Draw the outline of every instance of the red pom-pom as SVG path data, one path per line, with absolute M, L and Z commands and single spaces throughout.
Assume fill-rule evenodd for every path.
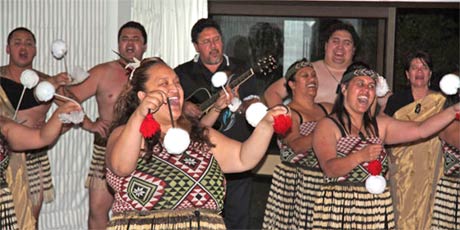
M 140 127 L 140 131 L 145 139 L 151 137 L 161 130 L 160 124 L 154 119 L 152 114 L 150 112 L 144 119 Z
M 283 136 L 286 134 L 291 127 L 292 125 L 292 121 L 290 116 L 282 114 L 274 117 L 274 125 L 273 123 L 274 132 Z
M 374 161 L 369 162 L 367 168 L 368 172 L 373 176 L 380 175 L 381 171 L 382 171 L 382 167 L 381 162 L 377 160 L 372 160 Z

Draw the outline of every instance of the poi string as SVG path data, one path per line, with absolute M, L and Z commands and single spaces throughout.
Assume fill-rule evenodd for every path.
M 175 124 L 174 123 L 172 111 L 170 102 L 170 98 L 168 97 L 167 96 L 167 101 L 169 113 L 171 122 L 173 128 L 175 128 Z
M 39 78 L 35 71 L 27 69 L 22 72 L 20 77 L 20 81 L 23 86 L 23 89 L 20 98 L 16 107 L 15 112 L 13 116 L 13 120 L 16 120 L 16 117 L 24 96 L 26 88 L 31 89 L 35 87 L 38 84 Z
M 64 55 L 63 59 L 64 63 L 65 71 L 68 77 L 70 78 L 69 74 L 68 73 L 68 68 L 66 59 L 66 55 Z
M 54 96 L 67 100 L 72 102 L 78 105 L 80 105 L 78 102 L 73 99 L 56 93 L 54 93 Z
M 168 110 L 169 110 L 171 122 L 172 127 L 167 131 L 163 141 L 164 146 L 169 154 L 181 154 L 187 149 L 190 144 L 190 137 L 187 131 L 184 130 L 180 128 L 175 128 L 171 106 L 170 99 L 171 98 L 167 97 Z
M 27 87 L 23 86 L 23 89 L 18 103 L 13 117 L 13 120 L 16 120 L 16 117 L 20 106 L 22 102 L 23 98 L 26 88 Z

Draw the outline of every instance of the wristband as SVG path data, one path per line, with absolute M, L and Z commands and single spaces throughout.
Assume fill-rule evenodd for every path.
M 228 108 L 229 108 L 231 112 L 236 112 L 241 105 L 242 104 L 241 100 L 237 97 L 234 97 L 231 102 L 228 106 Z
M 460 112 L 456 112 L 455 116 L 455 120 L 460 121 Z
M 219 113 L 223 110 L 218 108 L 219 107 L 213 107 L 212 109 L 217 112 Z

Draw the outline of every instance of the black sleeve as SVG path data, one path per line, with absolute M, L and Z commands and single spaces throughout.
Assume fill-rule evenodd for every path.
M 393 116 L 395 112 L 399 110 L 401 108 L 414 101 L 411 90 L 410 89 L 399 92 L 398 92 L 394 94 L 389 97 L 385 108 L 384 113 L 390 116 Z
M 247 81 L 240 85 L 239 89 L 239 93 L 240 99 L 242 99 L 250 95 L 258 95 L 257 88 L 257 84 L 255 76 L 251 76 Z M 231 64 L 232 62 L 231 70 L 232 68 L 232 73 L 234 73 L 234 78 L 236 78 L 240 76 L 244 73 L 250 70 L 251 67 L 245 62 L 242 61 L 237 59 L 231 58 Z

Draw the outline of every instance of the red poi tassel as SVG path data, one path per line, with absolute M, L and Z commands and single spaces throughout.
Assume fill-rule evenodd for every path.
M 283 114 L 282 114 L 274 117 L 274 125 L 273 123 L 274 132 L 278 134 L 283 136 L 288 132 L 292 125 L 292 121 L 290 116 Z
M 374 160 L 369 162 L 367 168 L 369 173 L 374 176 L 379 175 L 380 175 L 381 171 L 382 171 L 382 167 L 381 162 L 377 160 Z
M 154 119 L 152 114 L 150 112 L 144 119 L 140 127 L 140 131 L 144 138 L 148 138 L 151 137 L 161 130 L 160 124 Z

